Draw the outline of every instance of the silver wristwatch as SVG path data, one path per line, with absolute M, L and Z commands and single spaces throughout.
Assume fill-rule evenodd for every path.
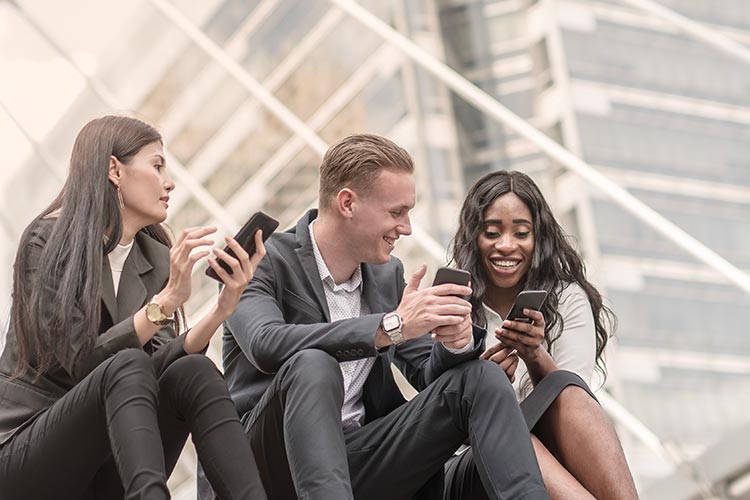
M 402 331 L 402 320 L 400 316 L 397 312 L 393 311 L 384 315 L 381 321 L 381 327 L 384 333 L 388 335 L 394 345 L 398 346 L 402 345 L 405 341 Z

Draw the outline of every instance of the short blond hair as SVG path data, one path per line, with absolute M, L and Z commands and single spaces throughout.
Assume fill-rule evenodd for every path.
M 321 209 L 329 207 L 332 200 L 340 190 L 347 187 L 362 195 L 366 195 L 372 188 L 381 171 L 386 170 L 409 173 L 413 173 L 414 169 L 413 160 L 407 151 L 388 139 L 380 136 L 369 134 L 358 134 L 348 136 L 327 150 L 320 167 L 319 205 Z

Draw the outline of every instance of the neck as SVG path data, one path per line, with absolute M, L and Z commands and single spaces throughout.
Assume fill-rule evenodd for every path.
M 352 275 L 361 262 L 352 256 L 351 247 L 346 239 L 339 236 L 345 232 L 333 217 L 328 217 L 322 214 L 320 214 L 313 225 L 313 230 L 316 244 L 323 259 L 336 284 L 342 283 L 348 280 Z
M 488 283 L 487 290 L 484 295 L 483 302 L 492 309 L 499 314 L 502 318 L 506 318 L 513 304 L 518 293 L 523 290 L 523 284 L 521 283 L 512 288 L 500 288 Z
M 128 220 L 128 218 L 123 216 L 122 219 L 122 235 L 119 242 L 120 245 L 126 245 L 130 244 L 133 240 L 135 236 L 143 227 L 142 225 L 134 223 L 133 221 Z

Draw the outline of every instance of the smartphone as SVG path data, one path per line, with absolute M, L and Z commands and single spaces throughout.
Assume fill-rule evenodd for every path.
M 264 242 L 268 239 L 280 223 L 263 212 L 259 211 L 254 214 L 237 233 L 234 238 L 246 251 L 252 257 L 256 250 L 255 239 L 255 234 L 258 230 L 262 230 L 262 238 Z M 210 277 L 218 281 L 223 283 L 223 281 L 211 267 L 208 267 L 205 274 Z M 229 274 L 233 273 L 231 267 L 221 259 L 217 259 L 217 263 Z M 233 257 L 236 257 L 235 252 L 228 246 L 223 250 Z
M 544 290 L 526 290 L 519 293 L 516 298 L 506 319 L 516 321 L 527 323 L 531 323 L 532 319 L 523 314 L 523 309 L 540 310 L 546 299 L 548 293 Z
M 442 284 L 450 283 L 464 286 L 468 286 L 472 275 L 467 271 L 460 269 L 446 267 L 442 267 L 437 270 L 432 286 L 436 286 Z

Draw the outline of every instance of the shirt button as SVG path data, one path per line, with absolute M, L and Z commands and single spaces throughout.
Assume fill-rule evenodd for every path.
M 357 352 L 358 355 L 360 356 L 364 356 L 364 350 L 362 349 L 358 349 Z
M 342 357 L 343 355 L 342 351 L 340 350 L 335 352 L 337 357 Z
M 344 357 L 348 357 L 347 358 L 351 357 L 351 352 L 348 350 L 344 350 L 343 353 Z

